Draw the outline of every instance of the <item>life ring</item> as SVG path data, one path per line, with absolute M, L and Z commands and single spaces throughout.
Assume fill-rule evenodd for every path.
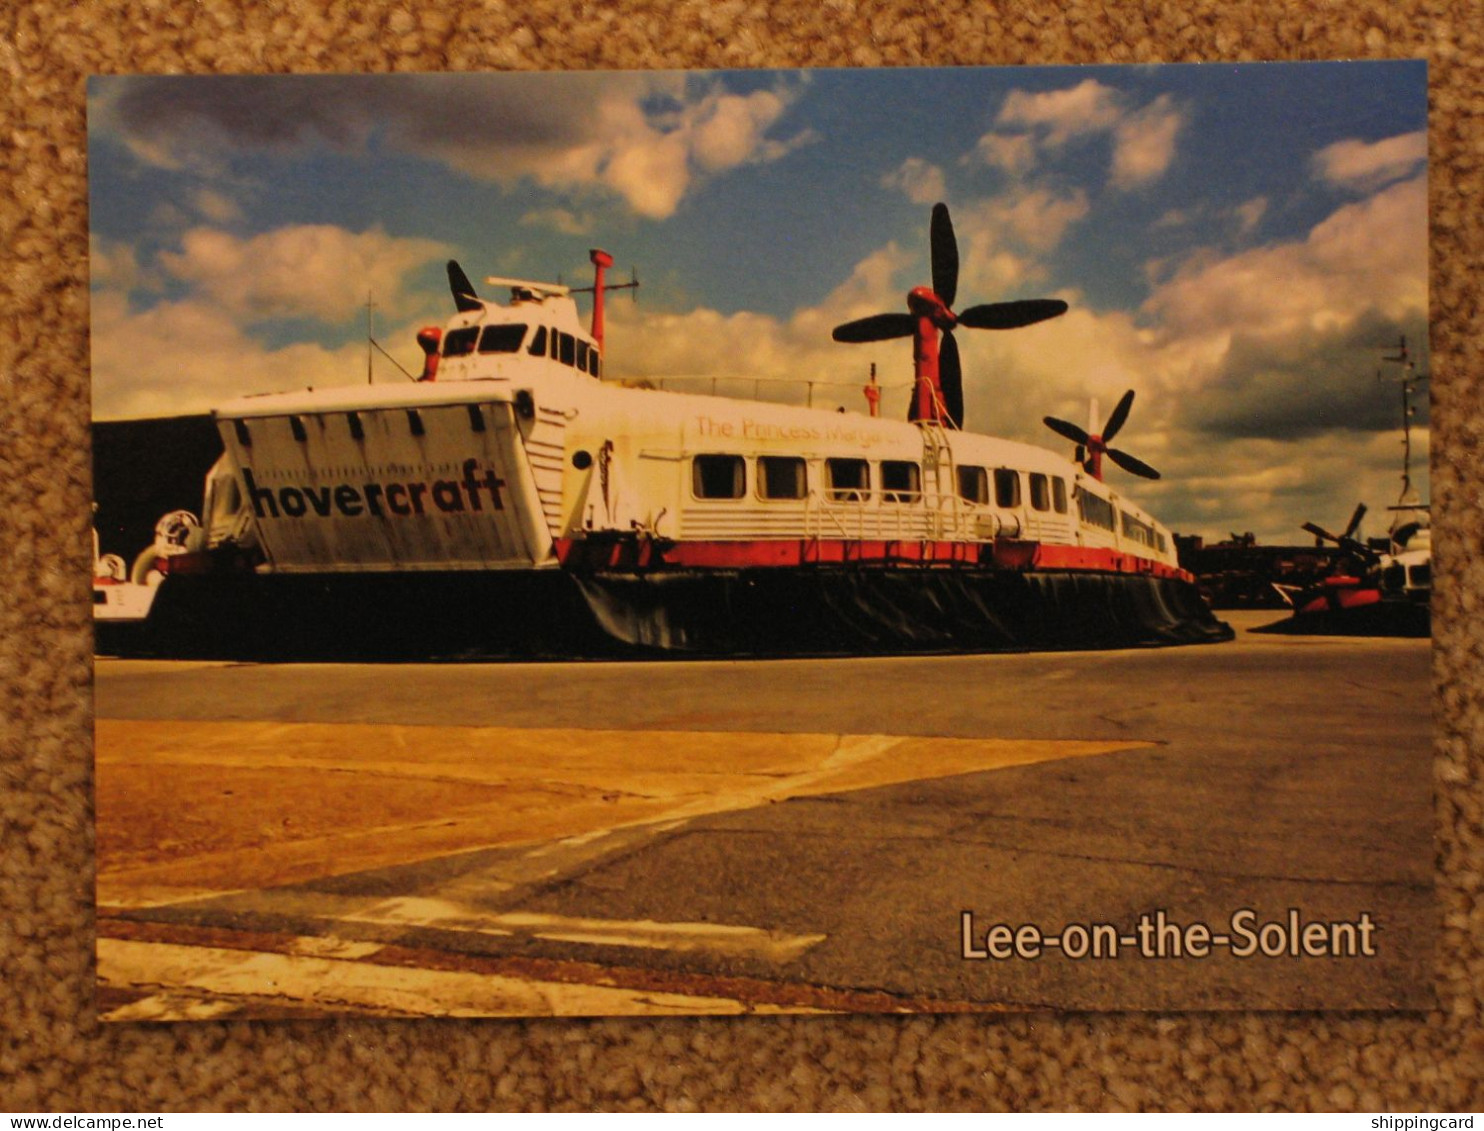
M 200 522 L 193 513 L 185 510 L 176 510 L 163 515 L 157 522 L 154 529 L 155 539 L 153 548 L 164 558 L 199 548 L 194 544 L 201 529 Z
M 129 574 L 128 566 L 124 559 L 118 554 L 110 553 L 95 559 L 94 575 L 96 579 L 120 582 L 125 580 Z

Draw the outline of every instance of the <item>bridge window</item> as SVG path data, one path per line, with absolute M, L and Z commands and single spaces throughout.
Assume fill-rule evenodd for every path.
M 985 505 L 989 502 L 988 477 L 986 468 L 974 466 L 961 466 L 957 468 L 958 491 L 961 498 L 973 504 Z
M 915 463 L 904 461 L 881 461 L 882 500 L 888 503 L 909 503 L 918 501 L 921 497 L 920 467 Z
M 806 495 L 806 465 L 802 457 L 760 456 L 758 460 L 758 490 L 763 499 L 803 499 Z
M 1164 534 L 1156 530 L 1155 536 L 1157 549 L 1161 553 L 1167 552 L 1167 542 Z
M 1015 469 L 995 469 L 994 475 L 996 504 L 1002 508 L 1015 508 L 1021 504 L 1021 491 L 1019 474 Z
M 588 357 L 587 371 L 594 377 L 601 377 L 601 371 L 600 354 L 598 349 L 595 345 L 590 351 Z
M 839 458 L 825 460 L 827 497 L 832 501 L 851 502 L 863 501 L 869 496 L 870 484 L 869 467 L 867 461 L 860 459 Z
M 1056 513 L 1063 514 L 1068 513 L 1068 501 L 1065 480 L 1059 477 L 1053 477 L 1051 481 L 1053 501 L 1053 507 Z
M 481 328 L 477 326 L 471 326 L 450 331 L 444 338 L 442 355 L 446 358 L 466 356 L 472 354 L 475 350 Z
M 525 336 L 527 328 L 527 324 L 497 324 L 484 327 L 478 346 L 480 353 L 512 353 L 518 351 Z
M 1029 490 L 1031 506 L 1037 511 L 1048 511 L 1051 505 L 1049 478 L 1044 474 L 1032 472 L 1029 476 Z
M 693 471 L 693 492 L 696 497 L 704 499 L 740 499 L 745 491 L 745 462 L 740 455 L 708 455 L 694 456 L 692 467 Z
M 576 350 L 577 342 L 573 335 L 563 332 L 558 332 L 559 346 L 559 359 L 563 365 L 574 366 L 576 359 Z
M 588 342 L 579 339 L 576 342 L 576 368 L 585 371 L 588 369 L 590 347 Z
M 548 348 L 547 342 L 548 336 L 547 326 L 538 326 L 532 336 L 531 342 L 528 348 L 529 353 L 536 356 L 545 356 Z

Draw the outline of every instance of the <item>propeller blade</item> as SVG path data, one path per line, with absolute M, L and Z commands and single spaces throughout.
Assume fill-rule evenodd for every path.
M 1047 416 L 1042 420 L 1047 427 L 1084 448 L 1090 445 L 1090 437 L 1083 429 L 1071 423 Z
M 959 270 L 959 260 L 956 238 L 946 205 L 940 202 L 934 206 L 931 217 L 930 232 L 931 270 L 934 291 L 944 304 L 951 307 L 955 299 Z
M 1105 452 L 1111 460 L 1122 469 L 1134 475 L 1153 480 L 1157 480 L 1161 477 L 1159 472 L 1131 455 L 1116 449 L 1108 448 Z
M 1301 525 L 1301 529 L 1321 540 L 1325 541 L 1340 542 L 1340 537 L 1311 522 L 1307 522 Z
M 961 360 L 955 338 L 951 331 L 944 331 L 942 338 L 939 357 L 939 378 L 946 414 L 954 429 L 963 429 L 964 405 Z
M 447 263 L 447 273 L 450 286 L 457 310 L 462 313 L 481 309 L 482 305 L 472 284 L 458 263 L 450 259 Z
M 913 336 L 916 319 L 909 313 L 886 313 L 867 317 L 843 324 L 834 329 L 832 336 L 835 341 L 855 343 L 880 341 Z
M 1102 434 L 1104 441 L 1111 441 L 1126 421 L 1134 398 L 1134 390 L 1129 390 L 1123 395 L 1103 428 Z
M 1353 537 L 1359 526 L 1367 510 L 1368 509 L 1363 502 L 1358 504 L 1356 509 L 1353 514 L 1341 537 L 1345 539 L 1349 539 Z
M 1035 324 L 1065 313 L 1068 308 L 1066 303 L 1060 300 L 1044 299 L 1034 299 L 976 305 L 957 315 L 959 325 L 977 329 L 1001 330 L 1018 328 Z

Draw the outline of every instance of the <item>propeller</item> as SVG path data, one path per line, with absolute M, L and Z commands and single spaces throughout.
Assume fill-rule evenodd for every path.
M 1068 305 L 1060 300 L 1038 299 L 976 305 L 956 315 L 951 308 L 956 298 L 960 262 L 956 238 L 947 206 L 939 202 L 932 210 L 929 235 L 932 286 L 914 288 L 907 296 L 908 313 L 882 313 L 840 324 L 831 335 L 837 342 L 860 343 L 913 337 L 916 386 L 907 419 L 942 421 L 961 429 L 964 412 L 961 359 L 953 331 L 958 325 L 973 329 L 1004 330 L 1028 326 L 1065 313 Z
M 1128 390 L 1119 401 L 1103 426 L 1101 432 L 1091 433 L 1069 422 L 1048 416 L 1043 418 L 1046 427 L 1077 444 L 1076 461 L 1081 464 L 1096 478 L 1102 479 L 1101 461 L 1104 454 L 1117 466 L 1134 475 L 1149 479 L 1160 479 L 1160 473 L 1147 464 L 1126 452 L 1110 447 L 1109 443 L 1126 423 L 1135 395 L 1133 390 Z
M 1335 534 L 1311 522 L 1303 524 L 1301 528 L 1321 541 L 1334 542 L 1338 548 L 1372 562 L 1379 560 L 1379 554 L 1354 537 L 1367 510 L 1363 502 L 1358 504 L 1342 534 Z
M 450 287 L 457 310 L 461 313 L 480 310 L 482 306 L 473 285 L 459 264 L 454 260 L 448 260 L 447 265 L 447 273 Z

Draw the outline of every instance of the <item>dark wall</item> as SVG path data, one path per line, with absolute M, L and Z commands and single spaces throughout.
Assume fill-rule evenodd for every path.
M 153 540 L 154 523 L 166 512 L 184 508 L 200 518 L 206 473 L 224 450 L 216 429 L 208 414 L 127 421 L 95 422 L 92 427 L 95 521 L 102 553 L 115 552 L 130 561 Z

